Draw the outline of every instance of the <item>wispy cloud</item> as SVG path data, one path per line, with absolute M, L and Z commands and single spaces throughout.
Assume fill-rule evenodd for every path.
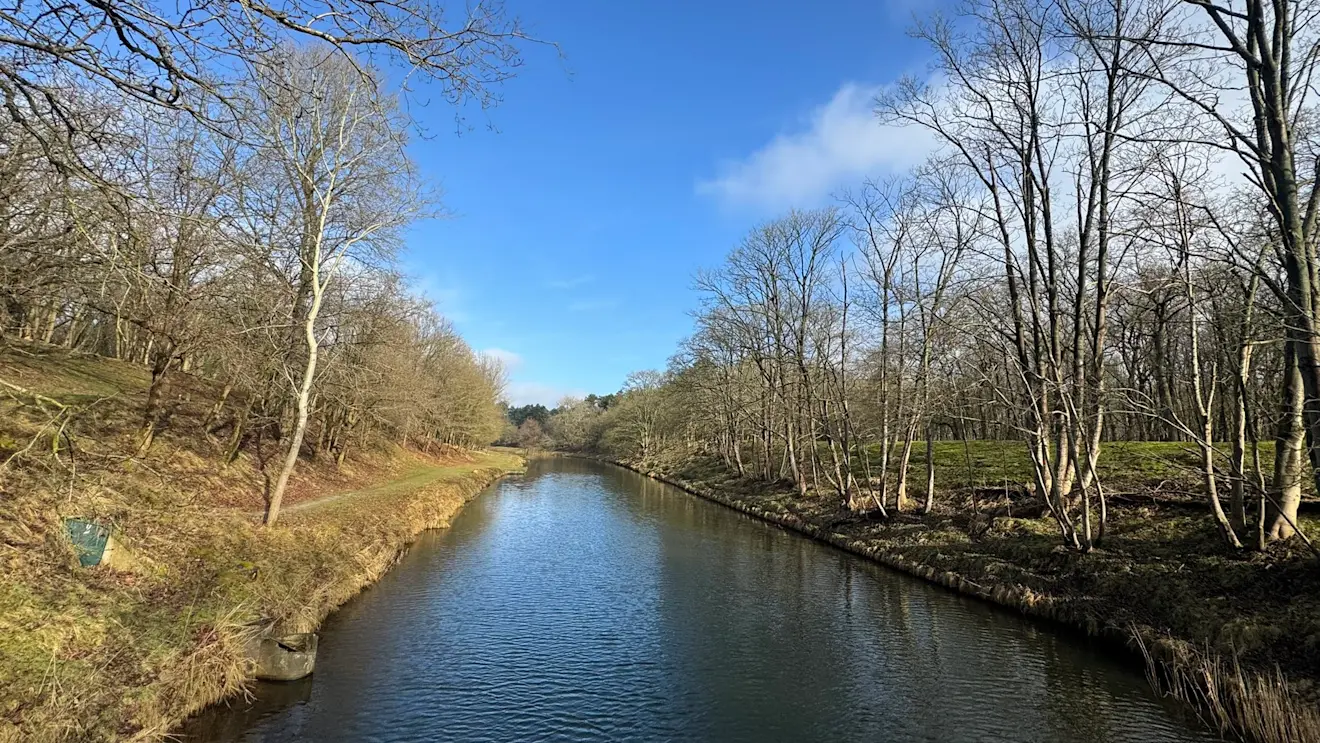
M 595 276 L 591 274 L 583 274 L 574 277 L 548 280 L 545 285 L 549 288 L 565 290 L 579 287 L 590 283 L 595 280 Z
M 562 398 L 569 396 L 582 397 L 587 393 L 581 390 L 536 382 L 516 382 L 509 382 L 506 392 L 509 403 L 514 406 L 540 404 L 550 407 L 556 406 Z
M 575 388 L 540 382 L 515 379 L 509 381 L 505 388 L 504 396 L 508 403 L 514 406 L 541 404 L 554 408 L 561 399 L 567 396 L 583 397 L 585 393 Z M 499 360 L 503 365 L 505 370 L 515 376 L 524 376 L 530 372 L 527 362 L 521 354 L 504 348 L 489 347 L 479 351 L 480 355 Z
M 506 371 L 512 371 L 523 365 L 523 359 L 521 355 L 515 352 L 500 348 L 492 347 L 480 351 L 480 355 L 498 360 L 502 365 Z
M 571 312 L 593 312 L 613 309 L 619 306 L 618 300 L 605 298 L 588 298 L 574 301 L 570 303 L 567 308 Z
M 799 130 L 781 133 L 762 147 L 741 159 L 723 163 L 717 176 L 697 182 L 697 194 L 714 198 L 727 205 L 775 209 L 817 205 L 826 200 L 832 191 L 864 177 L 905 169 L 919 163 L 933 148 L 933 141 L 927 133 L 915 127 L 882 126 L 873 113 L 873 102 L 881 87 L 846 83 L 827 102 L 813 109 Z
M 464 323 L 470 319 L 470 315 L 464 308 L 464 292 L 462 288 L 450 284 L 444 283 L 434 275 L 423 275 L 412 279 L 411 286 L 434 306 L 436 310 L 453 323 Z

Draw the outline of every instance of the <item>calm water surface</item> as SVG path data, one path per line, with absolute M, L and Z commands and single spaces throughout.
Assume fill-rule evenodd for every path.
M 268 743 L 291 741 L 806 741 L 1132 743 L 1215 740 L 1151 694 L 1139 673 L 1075 637 L 919 582 L 623 470 L 591 462 L 558 458 L 533 462 L 527 476 L 503 481 L 468 506 L 449 530 L 426 535 L 382 581 L 332 616 L 324 627 L 316 674 L 301 683 L 261 686 L 258 702 L 206 714 L 186 731 L 187 739 Z

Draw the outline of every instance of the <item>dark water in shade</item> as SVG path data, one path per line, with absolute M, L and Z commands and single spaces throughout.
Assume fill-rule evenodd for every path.
M 449 530 L 426 535 L 380 583 L 345 606 L 324 626 L 316 674 L 302 683 L 261 686 L 256 704 L 205 714 L 185 731 L 185 740 L 282 741 L 799 741 L 1138 743 L 1216 740 L 1152 695 L 1140 674 L 1078 638 L 936 588 L 620 469 L 590 462 L 557 458 L 532 463 L 527 476 L 503 481 L 469 505 Z

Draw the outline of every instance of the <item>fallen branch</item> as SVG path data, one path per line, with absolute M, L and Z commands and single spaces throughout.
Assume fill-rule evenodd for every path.
M 30 401 L 34 401 L 38 406 L 44 409 L 48 406 L 53 407 L 61 411 L 68 410 L 67 406 L 51 398 L 32 391 L 24 387 L 0 378 L 0 387 L 4 387 L 13 393 L 27 397 Z

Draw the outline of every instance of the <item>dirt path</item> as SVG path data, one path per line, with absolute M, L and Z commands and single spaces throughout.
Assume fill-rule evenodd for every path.
M 336 493 L 286 506 L 281 511 L 282 516 L 297 513 L 304 514 L 328 506 L 363 497 L 375 497 L 395 495 L 421 489 L 433 483 L 461 477 L 482 468 L 496 466 L 507 466 L 506 460 L 514 456 L 500 452 L 484 452 L 475 456 L 472 461 L 432 466 L 423 465 L 408 469 L 402 476 L 369 487 Z M 264 516 L 264 510 L 252 512 L 256 517 Z
M 300 502 L 282 509 L 283 514 L 306 512 L 339 502 L 365 496 L 378 496 L 396 494 L 421 488 L 445 477 L 450 474 L 459 474 L 476 469 L 472 464 L 465 464 L 430 467 L 424 466 L 409 470 L 401 477 L 366 488 L 333 494 L 310 500 Z

